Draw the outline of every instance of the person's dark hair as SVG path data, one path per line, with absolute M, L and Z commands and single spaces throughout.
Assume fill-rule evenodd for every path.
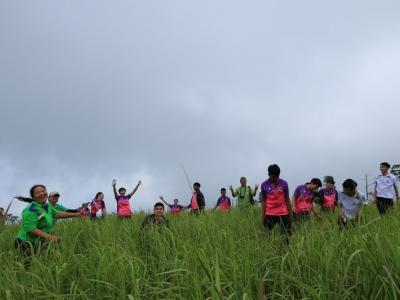
M 226 188 L 221 188 L 221 192 L 226 192 Z
M 201 184 L 197 182 L 196 181 L 193 185 L 193 187 L 199 187 L 200 189 L 201 185 Z
M 379 165 L 384 166 L 388 168 L 390 168 L 391 167 L 389 163 L 387 162 L 383 162 Z
M 334 177 L 332 176 L 326 176 L 326 183 L 335 184 Z
M 122 191 L 126 191 L 126 189 L 122 187 L 120 188 L 119 188 L 118 192 L 121 193 Z
M 161 202 L 157 202 L 156 204 L 155 202 L 154 209 L 157 207 L 161 207 L 159 206 L 163 207 L 163 210 L 165 208 L 164 204 Z
M 270 176 L 274 176 L 279 177 L 280 173 L 280 168 L 277 164 L 273 164 L 268 167 L 268 173 Z
M 246 177 L 244 177 L 244 176 L 240 178 L 240 182 L 242 180 L 247 180 Z
M 357 187 L 357 182 L 356 182 L 352 179 L 347 179 L 343 182 L 342 187 L 343 185 L 343 189 L 356 189 Z
M 318 186 L 319 188 L 322 187 L 322 183 L 320 179 L 318 178 L 313 178 L 312 180 L 311 178 L 311 183 L 312 183 Z
M 104 194 L 102 192 L 98 192 L 95 197 L 96 200 L 100 195 Z
M 31 187 L 30 192 L 30 197 L 33 198 L 34 190 L 38 187 L 43 187 L 41 188 L 45 189 L 47 188 L 43 185 L 39 184 L 37 185 L 35 185 Z

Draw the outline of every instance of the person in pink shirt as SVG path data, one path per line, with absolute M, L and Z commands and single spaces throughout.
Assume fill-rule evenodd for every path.
M 338 193 L 335 187 L 335 182 L 333 177 L 332 176 L 328 176 L 326 180 L 326 187 L 320 190 L 321 200 L 321 204 L 320 202 L 321 207 L 321 211 L 328 212 L 334 212 L 335 208 L 338 204 Z
M 171 214 L 178 215 L 185 209 L 187 208 L 183 206 L 178 204 L 179 202 L 179 200 L 178 199 L 174 199 L 174 204 L 170 204 L 165 201 L 163 197 L 164 196 L 160 196 L 161 201 L 167 205 L 169 207 Z
M 222 212 L 229 212 L 231 208 L 231 202 L 230 198 L 226 196 L 226 190 L 227 189 L 223 188 L 221 190 L 221 196 L 217 201 L 217 203 L 215 209 L 217 209 Z
M 310 182 L 303 185 L 298 186 L 295 191 L 293 197 L 292 204 L 294 207 L 294 218 L 297 220 L 305 219 L 309 217 L 312 211 L 319 218 L 319 214 L 315 211 L 313 202 L 314 196 L 314 192 L 318 190 L 322 185 L 321 180 L 317 178 L 313 178 Z
M 261 186 L 262 202 L 262 216 L 263 224 L 268 231 L 272 230 L 275 224 L 279 224 L 281 228 L 281 232 L 286 235 L 286 241 L 288 244 L 288 240 L 287 236 L 291 234 L 292 212 L 292 208 L 289 196 L 289 190 L 287 182 L 279 178 L 280 174 L 280 169 L 278 165 L 274 164 L 268 167 L 268 173 L 269 179 L 264 182 Z
M 131 218 L 132 214 L 131 206 L 130 205 L 130 201 L 129 201 L 136 192 L 141 184 L 140 180 L 137 185 L 130 194 L 126 195 L 126 189 L 122 187 L 120 188 L 119 189 L 117 194 L 116 184 L 116 180 L 114 179 L 112 183 L 114 193 L 116 201 L 117 201 L 117 213 L 118 217 L 122 219 L 125 218 Z

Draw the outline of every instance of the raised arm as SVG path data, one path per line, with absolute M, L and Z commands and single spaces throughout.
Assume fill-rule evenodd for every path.
M 251 196 L 255 197 L 256 197 L 256 196 L 259 186 L 257 185 L 256 184 L 253 192 L 253 195 Z
M 116 199 L 118 196 L 118 194 L 116 188 L 116 181 L 117 180 L 113 179 L 112 183 L 114 195 Z
M 131 197 L 135 194 L 141 184 L 141 183 L 140 179 L 137 185 L 134 189 L 129 195 Z
M 232 185 L 229 185 L 229 188 L 231 192 L 233 198 L 234 196 L 234 199 L 237 195 L 233 189 Z
M 170 207 L 171 206 L 173 205 L 168 203 L 164 200 L 163 196 L 161 196 L 159 197 L 161 201 L 165 204 Z

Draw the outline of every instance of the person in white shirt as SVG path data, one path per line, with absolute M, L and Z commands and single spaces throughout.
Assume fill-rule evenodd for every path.
M 353 179 L 348 179 L 343 182 L 342 187 L 343 185 L 343 191 L 339 193 L 338 198 L 339 214 L 339 218 L 338 222 L 339 226 L 343 228 L 349 224 L 355 225 L 357 223 L 360 216 L 362 207 L 365 202 L 365 195 L 357 190 L 357 184 Z
M 390 164 L 386 162 L 380 163 L 380 168 L 381 174 L 377 175 L 374 182 L 375 186 L 374 191 L 374 196 L 378 210 L 381 215 L 386 214 L 389 209 L 393 206 L 393 202 L 394 196 L 399 202 L 399 195 L 396 183 L 396 177 L 389 173 Z

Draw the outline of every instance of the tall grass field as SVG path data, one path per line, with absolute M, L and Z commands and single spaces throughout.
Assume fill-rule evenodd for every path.
M 62 240 L 58 247 L 51 247 L 33 258 L 31 268 L 25 269 L 21 259 L 13 248 L 13 242 L 19 226 L 2 226 L 0 233 L 0 299 L 229 299 L 400 299 L 400 208 L 396 207 L 390 214 L 382 218 L 378 214 L 374 205 L 364 207 L 362 217 L 358 226 L 340 231 L 336 224 L 337 214 L 323 214 L 323 220 L 314 219 L 296 224 L 288 246 L 282 238 L 278 227 L 269 235 L 261 225 L 261 207 L 242 211 L 235 209 L 229 214 L 211 211 L 199 216 L 192 216 L 185 213 L 179 216 L 166 215 L 170 221 L 169 228 L 154 228 L 144 231 L 140 229 L 144 214 L 135 215 L 133 219 L 120 221 L 112 217 L 97 222 L 81 219 L 56 223 L 55 234 L 61 236 Z

